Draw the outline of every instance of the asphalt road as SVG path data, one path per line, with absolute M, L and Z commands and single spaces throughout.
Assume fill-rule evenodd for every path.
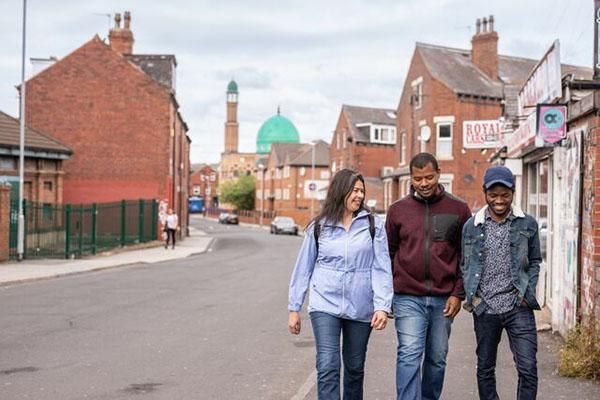
M 308 320 L 303 319 L 303 331 L 299 337 L 287 334 L 287 284 L 301 237 L 270 235 L 267 231 L 249 227 L 219 225 L 211 221 L 196 219 L 191 223 L 217 239 L 209 253 L 162 264 L 132 266 L 0 288 L 0 399 L 186 399 L 315 399 L 314 374 L 314 345 Z M 473 336 L 469 316 L 462 313 L 454 325 L 444 399 L 476 399 Z M 369 349 L 365 387 L 366 399 L 394 399 L 395 334 L 391 325 L 383 332 L 373 333 Z M 551 335 L 543 335 L 540 350 L 540 399 L 598 399 L 599 386 L 587 382 L 556 377 L 554 373 L 554 355 L 544 348 L 553 344 Z M 498 376 L 501 398 L 514 398 L 516 377 L 505 341 L 500 357 Z

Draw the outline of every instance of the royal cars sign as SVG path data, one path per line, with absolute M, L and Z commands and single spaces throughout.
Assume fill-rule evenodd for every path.
M 501 127 L 500 121 L 496 120 L 480 120 L 476 121 L 463 121 L 463 148 L 472 149 L 495 148 L 499 146 Z

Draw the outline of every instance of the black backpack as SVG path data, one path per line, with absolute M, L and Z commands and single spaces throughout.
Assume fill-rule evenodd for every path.
M 316 253 L 318 256 L 319 246 L 319 238 L 321 227 L 321 223 L 320 225 L 319 221 L 315 221 L 314 228 L 314 234 L 316 249 Z M 376 227 L 375 229 L 375 223 L 373 214 L 369 213 L 367 216 L 369 221 L 369 230 L 372 241 L 374 240 Z

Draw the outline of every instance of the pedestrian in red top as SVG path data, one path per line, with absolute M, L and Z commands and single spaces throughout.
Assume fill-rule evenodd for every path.
M 443 385 L 451 324 L 459 310 L 464 294 L 463 283 L 459 267 L 462 227 L 471 215 L 468 205 L 460 199 L 450 194 L 439 184 L 440 170 L 436 158 L 428 153 L 419 153 L 410 161 L 411 193 L 391 206 L 388 211 L 386 222 L 389 249 L 393 267 L 394 290 L 393 309 L 398 339 L 396 381 L 398 399 L 440 399 Z

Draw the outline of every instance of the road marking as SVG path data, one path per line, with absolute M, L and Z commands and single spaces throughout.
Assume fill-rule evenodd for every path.
M 309 376 L 302 386 L 301 386 L 297 392 L 291 399 L 292 400 L 304 400 L 316 383 L 316 370 L 313 370 L 313 371 Z

